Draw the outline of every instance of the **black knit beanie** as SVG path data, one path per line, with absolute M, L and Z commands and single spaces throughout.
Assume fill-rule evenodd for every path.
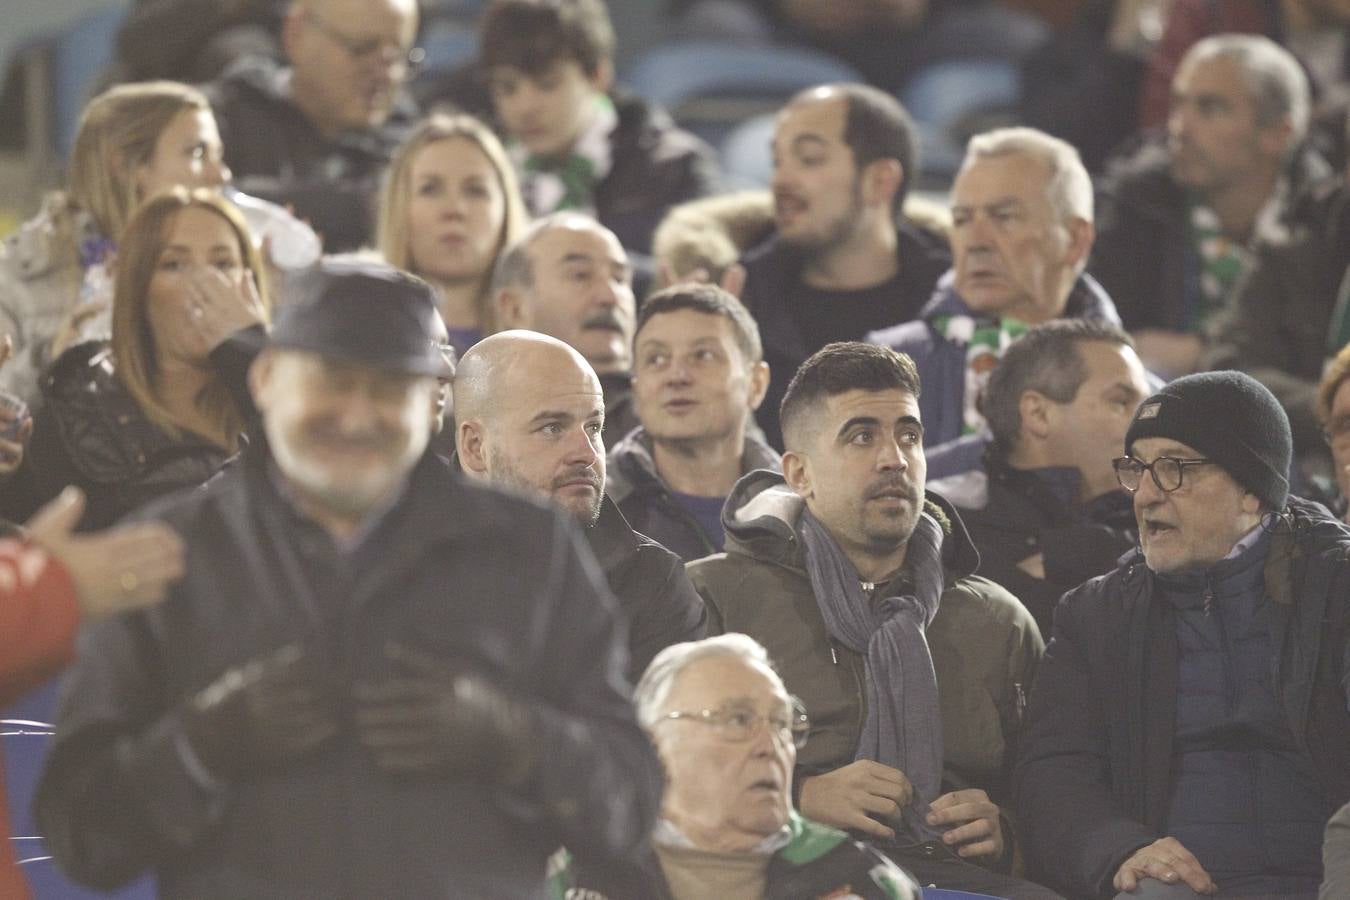
M 1276 511 L 1283 510 L 1288 496 L 1292 446 L 1290 426 L 1285 410 L 1267 388 L 1244 373 L 1232 371 L 1202 373 L 1178 378 L 1144 401 L 1136 412 L 1125 437 L 1125 452 L 1129 455 L 1136 440 L 1148 437 L 1163 437 L 1183 442 L 1222 467 L 1236 482 Z

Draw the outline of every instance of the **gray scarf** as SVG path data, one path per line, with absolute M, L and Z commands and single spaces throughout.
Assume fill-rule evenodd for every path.
M 866 659 L 867 715 L 854 759 L 870 759 L 904 772 L 914 788 L 914 799 L 903 811 L 904 824 L 911 837 L 920 840 L 934 839 L 938 833 L 924 821 L 930 803 L 940 795 L 943 760 L 942 726 L 935 671 L 924 631 L 936 614 L 944 584 L 941 551 L 943 532 L 938 522 L 926 511 L 921 514 L 906 551 L 906 570 L 912 574 L 913 593 L 870 600 L 863 591 L 857 571 L 822 524 L 808 510 L 803 513 L 800 527 L 807 571 L 830 636 Z

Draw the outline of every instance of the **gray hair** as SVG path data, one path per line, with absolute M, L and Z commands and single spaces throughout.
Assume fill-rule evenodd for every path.
M 1064 223 L 1076 217 L 1092 223 L 1094 219 L 1094 201 L 1092 181 L 1076 149 L 1065 141 L 1030 127 L 1011 127 L 993 130 L 972 136 L 969 140 L 961 167 L 962 171 L 979 159 L 1015 155 L 1031 157 L 1044 163 L 1050 174 L 1048 186 L 1049 200 Z
M 666 648 L 656 655 L 643 674 L 634 691 L 634 702 L 639 723 L 649 731 L 660 721 L 662 708 L 678 675 L 693 663 L 710 658 L 736 658 L 765 673 L 780 691 L 787 693 L 780 677 L 773 668 L 765 648 L 753 638 L 741 633 L 729 633 L 696 641 L 679 643 Z
M 1267 127 L 1287 118 L 1292 132 L 1291 149 L 1306 135 L 1310 114 L 1310 87 L 1306 73 L 1292 54 L 1277 43 L 1262 35 L 1240 34 L 1221 34 L 1204 38 L 1192 46 L 1181 59 L 1178 71 L 1189 65 L 1218 58 L 1229 59 L 1238 67 L 1247 93 L 1253 102 L 1257 123 Z

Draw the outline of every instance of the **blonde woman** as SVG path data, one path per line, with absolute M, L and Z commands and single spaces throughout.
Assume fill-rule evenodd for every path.
M 434 115 L 421 123 L 401 146 L 392 161 L 380 200 L 377 227 L 377 247 L 388 263 L 412 272 L 436 286 L 441 294 L 441 313 L 453 345 L 459 354 L 494 329 L 489 293 L 491 278 L 499 254 L 522 231 L 527 219 L 515 174 L 498 139 L 477 119 L 464 115 Z
M 5 486 L 3 513 L 19 522 L 68 484 L 77 484 L 88 496 L 88 510 L 81 527 L 101 528 L 158 495 L 206 481 L 237 448 L 250 410 L 244 387 L 247 356 L 228 352 L 226 339 L 244 329 L 261 327 L 269 315 L 262 263 L 239 211 L 214 191 L 177 188 L 146 200 L 127 224 L 119 250 L 113 293 L 112 344 L 84 343 L 64 354 L 44 380 L 44 403 L 36 417 L 31 444 L 18 474 Z
M 111 294 L 111 263 L 117 238 L 139 201 L 168 186 L 220 188 L 231 176 L 223 161 L 220 137 L 207 99 L 197 90 L 171 81 L 117 86 L 94 99 L 84 110 L 70 163 L 67 189 L 48 195 L 38 216 L 23 225 L 0 249 L 0 334 L 9 333 L 14 343 L 14 356 L 0 372 L 0 386 L 35 406 L 40 400 L 37 379 L 51 358 L 51 340 L 64 323 L 69 331 L 80 324 L 68 315 L 82 304 L 89 313 L 107 305 Z

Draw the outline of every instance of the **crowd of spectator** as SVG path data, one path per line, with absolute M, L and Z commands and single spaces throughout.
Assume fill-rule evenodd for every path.
M 49 853 L 70 879 L 108 891 L 151 872 L 165 896 L 919 898 L 925 885 L 1005 898 L 1350 898 L 1350 90 L 1350 4 L 1336 0 L 680 0 L 668 9 L 672 35 L 829 52 L 867 79 L 785 91 L 773 119 L 768 189 L 724 191 L 717 150 L 617 77 L 618 35 L 602 0 L 485 0 L 474 63 L 412 86 L 428 4 L 414 0 L 142 0 L 124 22 L 112 85 L 84 108 L 65 182 L 0 250 L 0 701 L 70 667 L 34 808 Z M 973 126 L 950 183 L 934 186 L 904 93 L 931 69 L 973 58 L 1020 67 L 1021 106 Z M 0 898 L 28 895 L 0 826 Z

